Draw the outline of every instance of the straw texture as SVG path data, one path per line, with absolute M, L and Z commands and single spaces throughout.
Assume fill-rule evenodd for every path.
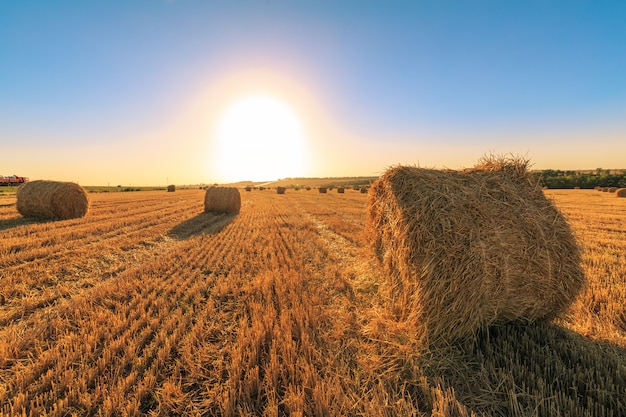
M 204 200 L 205 212 L 218 213 L 239 213 L 241 205 L 241 197 L 238 189 L 233 187 L 210 187 L 206 191 Z
M 67 182 L 61 182 L 42 180 L 36 180 L 24 184 L 17 190 L 17 197 L 16 206 L 19 213 L 26 217 L 31 217 L 47 219 L 58 219 L 60 220 L 84 217 L 87 213 L 89 208 L 89 202 L 86 190 L 78 184 Z
M 370 189 L 368 197 L 368 228 L 375 253 L 385 268 L 392 290 L 394 311 L 401 317 L 414 317 L 419 325 L 418 332 L 430 343 L 471 335 L 483 326 L 514 320 L 530 321 L 552 318 L 564 312 L 583 287 L 585 280 L 581 265 L 580 252 L 569 226 L 561 214 L 544 195 L 539 185 L 532 181 L 527 169 L 528 161 L 512 158 L 484 157 L 475 168 L 462 171 L 437 170 L 400 166 L 389 169 Z

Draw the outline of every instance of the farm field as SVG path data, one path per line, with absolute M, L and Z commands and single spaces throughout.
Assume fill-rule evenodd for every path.
M 85 218 L 60 221 L 41 221 L 23 218 L 16 212 L 14 196 L 0 196 L 0 415 L 168 415 L 439 416 L 626 416 L 626 199 L 591 190 L 545 190 L 570 223 L 580 244 L 588 285 L 564 317 L 549 323 L 500 325 L 435 351 L 423 348 L 409 325 L 397 320 L 387 306 L 386 279 L 373 258 L 364 235 L 367 195 L 348 189 L 344 194 L 289 190 L 282 196 L 272 190 L 241 192 L 242 206 L 239 215 L 217 215 L 203 212 L 204 190 L 182 190 L 174 192 L 90 193 L 91 209 Z

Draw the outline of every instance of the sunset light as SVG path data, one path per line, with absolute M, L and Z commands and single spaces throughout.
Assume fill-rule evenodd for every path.
M 215 148 L 213 159 L 220 176 L 229 181 L 251 180 L 256 181 L 268 181 L 280 178 L 299 176 L 305 173 L 307 162 L 305 133 L 298 116 L 289 106 L 280 100 L 269 95 L 257 94 L 241 98 L 228 106 L 219 120 L 215 134 Z
M 61 1 L 0 1 L 0 416 L 73 415 L 184 416 L 511 416 L 626 417 L 626 0 L 593 1 L 153 0 Z

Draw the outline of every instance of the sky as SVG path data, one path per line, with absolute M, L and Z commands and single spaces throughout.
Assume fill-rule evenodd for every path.
M 567 169 L 626 168 L 626 2 L 569 0 L 482 1 L 254 0 L 101 0 L 86 1 L 2 0 L 0 4 L 0 174 L 76 182 L 82 185 L 152 185 L 218 183 L 245 180 L 266 181 L 288 177 L 372 176 L 398 164 L 457 169 L 473 166 L 485 153 L 510 154 L 528 158 L 533 169 Z

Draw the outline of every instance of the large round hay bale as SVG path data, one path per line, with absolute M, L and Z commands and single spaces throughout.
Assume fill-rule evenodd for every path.
M 48 219 L 68 219 L 84 217 L 87 214 L 89 206 L 89 201 L 86 190 L 78 184 L 70 182 L 62 182 L 42 180 L 37 180 L 23 184 L 18 190 L 16 196 L 17 197 L 16 206 L 19 213 L 26 217 L 32 217 Z
M 277 194 L 285 194 L 286 189 L 287 188 L 283 187 L 278 186 L 277 189 Z
M 527 160 L 485 159 L 475 168 L 463 171 L 437 170 L 400 166 L 389 169 L 371 188 L 368 197 L 368 228 L 375 253 L 382 264 L 390 281 L 393 311 L 401 317 L 414 318 L 419 325 L 415 332 L 429 344 L 471 335 L 481 328 L 496 323 L 516 320 L 529 321 L 552 318 L 564 312 L 581 290 L 585 282 L 579 248 L 567 222 L 559 211 L 545 196 L 540 186 L 532 180 L 527 170 Z
M 176 188 L 176 186 L 174 185 L 168 185 L 167 187 L 167 191 L 170 192 L 175 192 Z
M 241 197 L 238 189 L 233 187 L 216 187 L 214 186 L 207 189 L 204 202 L 205 212 L 218 213 L 237 213 L 240 211 L 241 203 Z
M 608 187 L 607 190 L 607 192 L 611 193 L 615 193 L 616 192 L 618 188 L 616 187 Z
M 337 193 L 345 193 L 345 188 L 341 187 L 338 187 L 337 189 Z
M 319 187 L 319 193 L 327 193 L 327 188 L 323 187 Z
M 615 196 L 618 197 L 626 197 L 626 188 L 620 188 L 615 191 Z

